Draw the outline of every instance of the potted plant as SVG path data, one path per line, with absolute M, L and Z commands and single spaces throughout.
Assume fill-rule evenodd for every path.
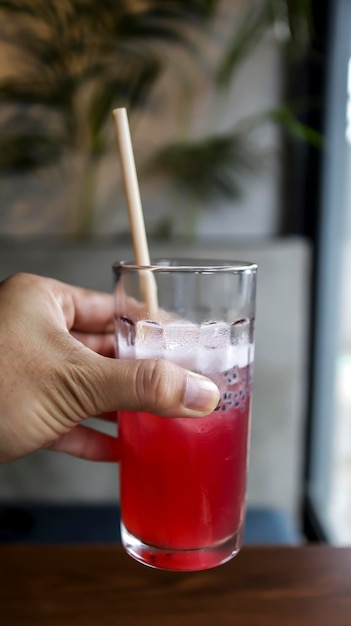
M 203 72 L 207 44 L 215 37 L 214 22 L 220 33 L 228 18 L 233 22 L 232 32 L 215 64 L 205 66 L 211 82 L 219 94 L 226 90 L 243 60 L 248 57 L 268 30 L 274 31 L 284 47 L 304 54 L 309 34 L 309 0 L 267 0 L 235 3 L 235 9 L 228 5 L 218 22 L 221 6 L 220 0 L 132 0 L 120 2 L 107 0 L 0 0 L 0 41 L 9 46 L 12 73 L 0 79 L 0 167 L 3 172 L 38 171 L 55 166 L 65 167 L 77 193 L 68 199 L 69 215 L 65 232 L 80 238 L 94 234 L 97 183 L 100 161 L 115 147 L 111 127 L 110 111 L 114 106 L 123 105 L 136 112 L 148 107 L 167 64 L 165 51 L 184 50 L 186 59 L 182 66 L 183 78 L 189 64 Z M 242 192 L 242 173 L 256 170 L 260 160 L 250 141 L 252 130 L 266 121 L 279 122 L 289 133 L 319 144 L 319 135 L 299 122 L 293 110 L 286 106 L 241 120 L 226 133 L 212 133 L 201 139 L 190 137 L 185 123 L 183 136 L 167 145 L 157 145 L 141 168 L 141 175 L 166 177 L 178 193 L 183 193 L 189 208 L 189 231 L 193 230 L 197 209 L 205 202 L 226 198 L 236 200 Z M 166 213 L 159 229 L 164 235 L 172 233 L 172 216 Z

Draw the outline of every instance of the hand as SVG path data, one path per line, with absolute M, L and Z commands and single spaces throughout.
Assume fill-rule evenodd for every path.
M 219 395 L 216 385 L 207 379 L 163 360 L 130 361 L 114 359 L 113 310 L 113 299 L 110 295 L 70 286 L 57 281 L 28 274 L 18 274 L 0 283 L 0 463 L 14 460 L 41 448 L 48 448 L 92 460 L 119 460 L 118 439 L 83 426 L 81 421 L 92 416 L 107 417 L 117 410 L 143 410 L 167 416 L 198 417 L 210 413 L 218 403 Z

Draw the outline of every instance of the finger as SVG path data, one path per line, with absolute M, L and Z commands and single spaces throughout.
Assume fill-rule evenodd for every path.
M 59 301 L 65 316 L 68 328 L 84 332 L 91 333 L 112 332 L 114 325 L 114 307 L 113 296 L 110 294 L 64 284 L 57 281 L 52 281 L 54 292 Z
M 6 289 L 3 297 L 10 299 L 13 306 L 18 300 L 21 307 L 28 300 L 29 305 L 36 304 L 41 307 L 41 312 L 49 312 L 52 319 L 59 313 L 58 321 L 61 322 L 62 313 L 68 329 L 74 328 L 83 332 L 100 333 L 113 332 L 114 307 L 113 296 L 110 294 L 72 286 L 53 279 L 24 273 L 15 275 L 4 281 L 3 285 Z M 34 290 L 37 294 L 37 298 L 33 298 Z
M 49 445 L 48 449 L 69 454 L 73 456 L 92 461 L 115 462 L 120 459 L 119 443 L 118 439 L 87 427 L 82 425 L 77 425 L 74 429 L 59 438 Z
M 121 360 L 102 357 L 90 351 L 86 351 L 86 358 L 80 363 L 75 359 L 71 380 L 75 387 L 72 391 L 75 397 L 79 398 L 80 407 L 84 408 L 85 415 L 96 415 L 117 410 L 148 411 L 167 416 L 182 417 L 199 417 L 210 413 L 216 406 L 219 400 L 219 392 L 217 387 L 213 382 L 206 378 L 188 371 L 170 362 L 163 360 Z
M 115 356 L 116 348 L 116 344 L 114 335 L 110 333 L 108 334 L 97 334 L 85 333 L 77 331 L 71 331 L 71 335 L 80 342 L 87 347 L 101 355 L 109 357 Z

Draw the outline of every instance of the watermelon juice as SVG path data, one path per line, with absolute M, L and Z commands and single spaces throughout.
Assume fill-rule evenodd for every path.
M 208 260 L 179 260 L 162 258 L 146 266 L 120 262 L 113 265 L 115 308 L 116 356 L 120 359 L 165 359 L 213 380 L 220 391 L 220 402 L 210 415 L 201 418 L 163 417 L 144 412 L 120 412 L 118 418 L 121 455 L 120 472 L 121 536 L 126 552 L 138 561 L 152 567 L 180 571 L 200 570 L 220 565 L 237 554 L 241 546 L 244 522 L 251 395 L 251 372 L 253 360 L 256 278 L 257 265 L 251 263 Z
M 122 541 L 130 554 L 145 564 L 163 569 L 180 570 L 197 570 L 212 567 L 230 559 L 240 548 L 244 520 L 247 473 L 247 458 L 250 412 L 251 385 L 250 378 L 251 363 L 243 367 L 233 366 L 223 372 L 212 373 L 211 377 L 220 389 L 221 399 L 215 411 L 206 417 L 195 419 L 162 417 L 148 413 L 119 412 L 119 432 L 122 445 L 121 474 Z

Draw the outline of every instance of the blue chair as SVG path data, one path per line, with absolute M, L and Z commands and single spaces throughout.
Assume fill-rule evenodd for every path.
M 36 503 L 17 504 L 0 504 L 0 542 L 13 543 L 53 543 L 57 544 L 80 543 L 120 543 L 119 516 L 119 509 L 116 505 L 34 504 Z M 278 510 L 267 508 L 249 508 L 247 512 L 245 530 L 245 544 L 285 544 L 294 545 L 300 543 L 302 539 L 289 516 Z

